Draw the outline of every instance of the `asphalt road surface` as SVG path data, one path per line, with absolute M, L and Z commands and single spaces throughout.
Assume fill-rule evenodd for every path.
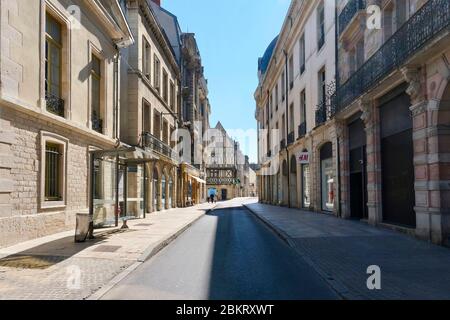
M 286 299 L 290 300 L 317 299 L 338 299 L 337 295 L 308 264 L 276 235 L 238 202 L 231 201 L 220 204 L 218 208 L 199 220 L 189 229 L 167 247 L 128 276 L 105 295 L 102 299 L 125 300 L 176 300 L 272 300 Z

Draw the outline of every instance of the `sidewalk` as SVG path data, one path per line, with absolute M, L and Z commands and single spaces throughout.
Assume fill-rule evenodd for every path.
M 65 299 L 76 300 L 101 295 L 101 288 L 107 286 L 133 270 L 140 264 L 154 255 L 193 223 L 215 206 L 207 203 L 195 207 L 169 210 L 148 215 L 146 219 L 128 221 L 129 230 L 122 230 L 115 228 L 96 231 L 96 239 L 82 244 L 74 244 L 74 231 L 65 232 L 19 244 L 8 248 L 0 249 L 0 300 L 42 299 L 47 300 Z
M 255 203 L 245 205 L 251 211 L 274 230 L 329 282 L 332 287 L 345 299 L 450 299 L 450 249 L 430 244 L 390 230 L 373 227 L 362 222 L 339 219 L 333 216 Z M 370 265 L 378 265 L 381 269 L 381 290 L 372 291 L 367 289 L 366 283 L 369 276 L 366 272 Z

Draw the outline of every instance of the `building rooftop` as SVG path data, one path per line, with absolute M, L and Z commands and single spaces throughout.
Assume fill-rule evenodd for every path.
M 266 50 L 263 56 L 259 59 L 258 64 L 258 70 L 262 73 L 260 74 L 265 74 L 265 73 L 267 70 L 269 63 L 278 40 L 279 36 L 276 36 L 269 45 Z

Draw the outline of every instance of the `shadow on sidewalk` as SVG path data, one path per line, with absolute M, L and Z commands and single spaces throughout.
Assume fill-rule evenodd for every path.
M 64 261 L 93 246 L 105 243 L 111 237 L 117 234 L 133 231 L 131 230 L 118 230 L 101 231 L 95 235 L 95 239 L 89 240 L 83 243 L 75 243 L 73 235 L 45 243 L 41 245 L 13 254 L 0 259 L 0 267 L 3 267 L 19 269 L 46 269 L 54 265 Z M 117 247 L 110 246 L 101 247 L 96 248 L 101 252 L 111 252 L 118 249 Z

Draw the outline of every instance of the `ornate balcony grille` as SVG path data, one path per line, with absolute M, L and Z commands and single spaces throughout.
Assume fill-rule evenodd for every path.
M 343 84 L 339 88 L 339 95 L 338 112 L 350 104 L 364 93 L 371 89 L 374 85 L 385 77 L 395 69 L 401 67 L 406 61 L 410 57 L 443 30 L 449 27 L 450 23 L 450 1 L 446 0 L 429 0 L 398 30 L 391 36 L 375 54 L 370 58 Z
M 171 147 L 164 143 L 160 140 L 154 136 L 149 133 L 143 133 L 143 148 L 147 148 L 160 154 L 170 158 L 173 158 L 174 153 Z
M 289 134 L 287 140 L 288 145 L 290 145 L 294 143 L 295 139 L 295 132 L 293 131 L 290 133 Z
M 329 120 L 335 115 L 337 106 L 337 102 L 336 85 L 335 81 L 333 81 L 327 85 L 326 92 L 326 96 L 323 102 L 318 104 L 316 110 L 316 126 L 320 126 Z
M 339 21 L 339 34 L 342 34 L 343 32 L 358 12 L 358 11 L 363 10 L 366 8 L 366 1 L 364 0 L 350 0 L 344 8 L 340 14 L 338 19 Z
M 48 93 L 45 94 L 46 104 L 46 108 L 48 112 L 52 113 L 61 117 L 65 117 L 65 104 L 64 100 L 52 94 Z
M 99 116 L 97 113 L 98 112 L 93 111 L 92 113 L 91 120 L 92 129 L 97 132 L 102 133 L 103 133 L 103 121 Z
M 301 123 L 298 127 L 298 135 L 299 139 L 305 136 L 306 134 L 307 128 L 307 126 L 306 122 Z

